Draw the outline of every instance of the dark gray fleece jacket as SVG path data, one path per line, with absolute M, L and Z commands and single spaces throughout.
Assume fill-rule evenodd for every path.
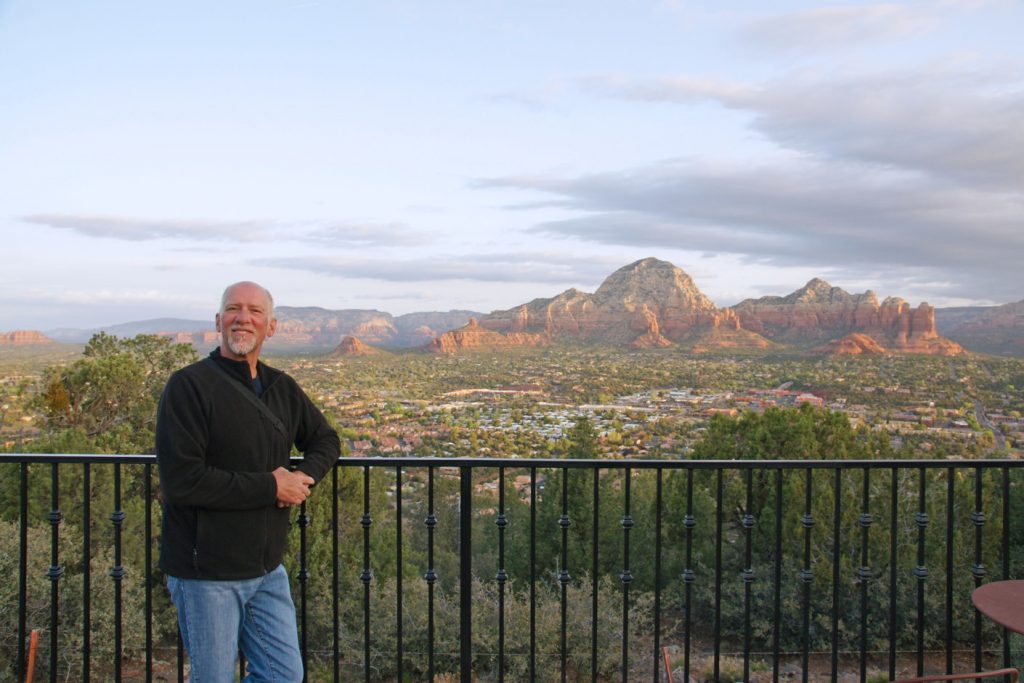
M 276 568 L 283 560 L 291 510 L 276 507 L 276 484 L 271 472 L 280 466 L 288 467 L 293 444 L 305 456 L 298 468 L 319 482 L 339 456 L 339 438 L 320 412 L 291 377 L 260 362 L 256 371 L 264 389 L 259 399 L 284 423 L 285 433 L 228 382 L 238 382 L 248 391 L 254 391 L 247 362 L 223 358 L 216 349 L 209 356 L 232 376 L 228 378 L 204 360 L 176 371 L 167 382 L 157 411 L 156 446 L 163 510 L 160 544 L 160 567 L 168 576 L 234 581 L 259 577 Z

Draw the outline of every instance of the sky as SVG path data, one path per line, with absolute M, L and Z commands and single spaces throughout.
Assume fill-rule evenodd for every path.
M 407 312 L 460 309 L 490 312 L 576 288 L 592 292 L 617 268 L 650 255 L 676 264 L 720 307 L 752 297 L 789 294 L 816 276 L 845 289 L 943 306 L 1000 304 L 1024 299 L 1024 4 L 1015 0 L 941 0 L 875 3 L 652 0 L 153 0 L 0 0 L 0 331 L 92 327 L 162 317 L 211 319 L 226 284 L 253 279 L 272 290 L 278 305 Z

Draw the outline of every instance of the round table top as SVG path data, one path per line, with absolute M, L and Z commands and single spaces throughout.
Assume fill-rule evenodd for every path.
M 1020 633 L 1024 633 L 1024 580 L 1008 580 L 988 583 L 977 588 L 972 594 L 972 601 L 978 610 L 998 624 L 1010 630 Z

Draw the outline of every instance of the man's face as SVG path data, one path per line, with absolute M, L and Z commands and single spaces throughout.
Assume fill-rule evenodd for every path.
M 243 283 L 229 288 L 222 310 L 215 318 L 218 332 L 221 332 L 221 355 L 237 360 L 244 360 L 258 356 L 264 340 L 273 335 L 276 328 L 276 320 L 270 317 L 269 302 L 264 290 L 258 286 L 250 283 Z

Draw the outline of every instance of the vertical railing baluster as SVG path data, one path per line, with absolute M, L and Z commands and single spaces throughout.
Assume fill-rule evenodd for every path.
M 692 632 L 692 590 L 695 579 L 695 573 L 693 569 L 693 533 L 696 526 L 696 520 L 693 514 L 693 497 L 694 471 L 693 467 L 687 467 L 686 499 L 686 513 L 684 517 L 685 539 L 685 566 L 682 576 L 684 584 L 684 666 L 683 681 L 689 681 L 690 675 Z
M 980 466 L 974 469 L 975 482 L 974 501 L 974 509 L 971 515 L 971 521 L 975 529 L 975 555 L 971 570 L 975 588 L 979 587 L 987 573 L 983 560 L 983 529 L 986 522 L 986 517 L 983 507 L 983 470 Z M 983 667 L 982 662 L 982 616 L 979 610 L 974 610 L 975 669 L 980 671 Z
M 340 533 L 338 499 L 339 488 L 338 475 L 338 465 L 332 466 L 331 475 L 332 516 L 331 520 L 332 540 L 331 550 L 332 560 L 332 619 L 333 681 L 340 681 L 340 610 L 339 599 L 340 590 L 339 581 L 339 537 Z
M 459 536 L 460 582 L 460 678 L 462 683 L 472 683 L 472 535 L 471 531 L 472 509 L 472 467 L 462 466 L 460 470 L 460 487 L 459 510 L 460 519 Z
M 144 525 L 145 547 L 144 552 L 145 574 L 145 594 L 144 592 L 146 622 L 145 629 L 145 639 L 146 683 L 152 683 L 153 677 L 153 577 L 152 549 L 153 541 L 153 501 L 152 478 L 152 464 L 147 462 L 144 466 L 143 494 L 145 499 L 144 508 Z
M 889 674 L 890 680 L 895 678 L 898 633 L 897 624 L 897 565 L 898 541 L 897 537 L 898 529 L 897 522 L 899 469 L 894 465 L 891 469 L 890 488 L 890 525 L 889 529 L 890 539 L 890 576 L 889 595 L 890 599 L 889 620 Z
M 428 596 L 428 679 L 433 682 L 435 669 L 435 649 L 434 645 L 435 633 L 434 605 L 435 597 L 435 584 L 438 578 L 434 567 L 435 531 L 437 520 L 434 507 L 435 501 L 434 479 L 435 469 L 432 465 L 428 470 L 428 513 L 424 522 L 427 529 L 428 543 L 428 569 L 424 576 L 427 583 Z
M 82 604 L 82 665 L 81 678 L 84 683 L 90 682 L 91 656 L 91 465 L 86 461 L 83 465 L 82 493 L 83 497 L 82 504 Z
M 396 679 L 400 681 L 404 680 L 403 623 L 403 576 L 402 499 L 402 468 L 399 464 L 395 469 L 396 533 L 396 650 Z
M 571 579 L 567 566 L 568 560 L 568 533 L 571 522 L 568 512 L 568 468 L 562 467 L 561 504 L 561 514 L 558 521 L 561 537 L 558 579 L 560 591 L 560 674 L 562 683 L 566 683 L 567 677 L 568 641 L 567 636 L 567 596 L 568 584 Z
M 860 630 L 859 665 L 860 679 L 862 683 L 866 680 L 867 654 L 868 602 L 868 590 L 873 577 L 873 572 L 870 566 L 869 547 L 869 539 L 870 529 L 873 523 L 873 516 L 870 511 L 870 481 L 871 467 L 864 467 L 863 474 L 862 509 L 858 519 L 858 523 L 861 529 L 861 551 L 860 555 L 861 563 L 857 571 L 857 578 L 860 590 Z
M 622 619 L 622 677 L 623 683 L 627 683 L 629 671 L 629 589 L 633 578 L 630 566 L 630 531 L 634 525 L 631 514 L 631 470 L 628 466 L 624 471 L 624 511 L 621 521 L 623 532 L 623 570 L 619 577 L 622 584 L 623 596 Z
M 655 557 L 654 580 L 654 638 L 653 659 L 654 683 L 658 683 L 660 679 L 659 675 L 661 619 L 661 599 L 662 541 L 662 523 L 663 469 L 659 467 L 656 471 L 655 516 L 655 546 L 654 551 Z
M 917 600 L 917 665 L 916 672 L 917 676 L 922 676 L 924 667 L 925 597 L 925 583 L 928 576 L 928 570 L 925 565 L 926 559 L 925 551 L 926 533 L 929 522 L 927 511 L 927 471 L 923 467 L 919 469 L 919 482 L 918 511 L 914 518 L 918 530 L 917 543 L 917 561 L 913 573 L 916 578 Z
M 813 578 L 813 572 L 811 566 L 811 552 L 812 530 L 816 523 L 813 515 L 812 498 L 813 469 L 809 467 L 805 471 L 805 490 L 804 513 L 801 518 L 801 524 L 804 530 L 804 540 L 803 567 L 799 575 L 802 588 L 802 644 L 801 661 L 802 679 L 803 683 L 807 683 L 809 671 L 810 633 L 810 589 Z
M 529 674 L 529 680 L 536 681 L 536 537 L 537 490 L 537 474 L 535 466 L 530 466 L 530 489 L 531 493 L 530 512 L 530 597 L 529 620 L 529 658 L 528 662 Z
M 1001 470 L 1002 498 L 1002 533 L 1001 546 L 1002 568 L 1001 576 L 1003 580 L 1010 580 L 1010 523 L 1011 518 L 1010 495 L 1010 469 L 1004 466 Z M 1008 632 L 1003 628 L 1003 667 L 1010 667 L 1010 641 Z
M 177 683 L 184 683 L 185 678 L 184 649 L 180 629 L 176 629 L 176 661 Z
M 599 468 L 595 467 L 593 471 L 593 489 L 592 536 L 591 540 L 592 552 L 592 564 L 591 579 L 592 583 L 591 602 L 591 669 L 592 681 L 596 682 L 598 673 L 598 597 L 599 575 L 599 501 L 600 497 L 599 488 Z
M 303 681 L 308 680 L 308 621 L 308 585 L 310 574 L 308 566 L 308 547 L 307 530 L 310 524 L 310 517 L 307 513 L 307 504 L 304 499 L 299 506 L 299 512 L 296 523 L 299 528 L 299 570 L 298 574 L 299 592 L 299 623 L 301 636 L 300 651 L 303 669 Z
M 505 562 L 505 531 L 509 523 L 505 511 L 505 467 L 500 467 L 499 472 L 499 504 L 498 513 L 495 523 L 498 529 L 498 569 L 495 577 L 498 585 L 498 677 L 499 683 L 503 683 L 505 679 L 505 591 L 508 578 Z
M 364 676 L 366 683 L 371 683 L 371 625 L 370 610 L 371 584 L 373 577 L 370 564 L 370 529 L 372 525 L 372 518 L 370 512 L 370 466 L 363 466 L 363 514 L 360 521 L 363 531 L 363 568 L 360 575 L 360 579 L 364 587 L 363 603 L 364 631 Z
M 778 467 L 775 471 L 775 527 L 774 531 L 775 539 L 773 588 L 773 625 L 772 648 L 772 683 L 778 683 L 780 674 L 780 660 L 781 600 L 782 549 L 783 495 L 783 469 Z
M 953 652 L 954 644 L 953 621 L 954 570 L 953 561 L 954 516 L 955 506 L 955 481 L 956 477 L 954 468 L 950 467 L 947 470 L 947 507 L 946 530 L 946 612 L 945 616 L 946 638 L 946 673 L 951 674 L 953 670 Z
M 122 581 L 125 575 L 125 569 L 122 564 L 122 530 L 126 515 L 122 508 L 121 471 L 121 463 L 114 463 L 114 510 L 110 518 L 113 525 L 114 537 L 114 565 L 109 574 L 114 582 L 114 644 L 115 682 L 120 683 L 122 679 L 122 633 L 123 621 L 122 617 L 123 597 L 123 590 Z
M 833 538 L 833 547 L 832 564 L 833 568 L 832 583 L 831 666 L 831 680 L 835 683 L 838 673 L 839 631 L 841 564 L 841 523 L 842 478 L 843 472 L 842 468 L 837 468 L 834 473 L 833 495 L 834 499 Z
M 741 572 L 741 578 L 744 588 L 744 626 L 743 649 L 743 680 L 750 680 L 751 621 L 752 584 L 755 578 L 755 574 L 752 564 L 752 541 L 753 531 L 756 521 L 751 512 L 753 504 L 752 488 L 753 474 L 751 469 L 745 470 L 746 488 L 745 509 L 741 521 L 745 539 L 744 566 Z
M 713 662 L 714 680 L 720 680 L 721 634 L 721 617 L 723 526 L 723 469 L 719 466 L 716 470 L 715 542 L 715 582 L 714 605 L 713 642 Z
M 63 515 L 59 507 L 59 466 L 54 462 L 51 466 L 51 508 L 48 516 L 48 520 L 51 526 L 51 563 L 47 572 L 51 585 L 50 624 L 50 683 L 56 683 L 57 677 L 59 634 L 59 582 L 64 573 L 64 568 L 59 565 L 59 526 Z
M 17 663 L 18 677 L 26 675 L 26 662 L 27 614 L 26 610 L 28 598 L 27 583 L 28 548 L 28 474 L 29 466 L 27 462 L 22 462 L 20 466 L 19 479 L 19 564 L 18 581 L 19 585 Z

